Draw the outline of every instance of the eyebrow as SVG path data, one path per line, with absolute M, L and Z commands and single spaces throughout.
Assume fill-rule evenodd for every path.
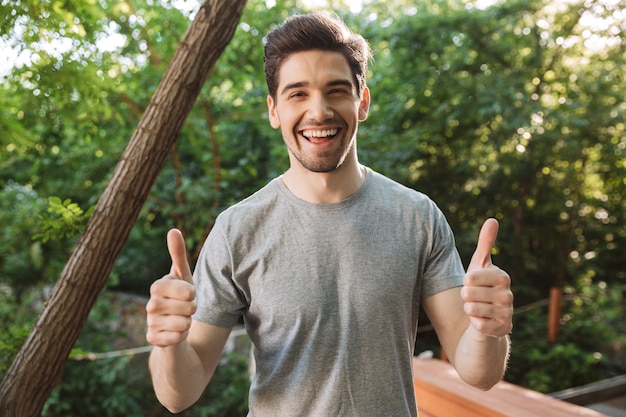
M 329 82 L 324 86 L 328 87 L 343 86 L 347 87 L 351 89 L 355 87 L 351 80 L 347 79 L 337 79 Z M 309 82 L 305 81 L 301 81 L 288 84 L 281 90 L 281 95 L 284 95 L 287 91 L 291 90 L 305 87 L 309 86 Z

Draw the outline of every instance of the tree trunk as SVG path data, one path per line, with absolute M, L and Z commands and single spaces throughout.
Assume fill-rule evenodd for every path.
M 55 385 L 60 382 L 64 364 L 87 319 L 89 312 L 105 284 L 114 262 L 128 235 L 170 150 L 177 139 L 181 128 L 198 95 L 209 72 L 226 46 L 231 40 L 247 0 L 207 0 L 200 9 L 178 48 L 165 74 L 128 145 L 82 236 L 59 278 L 48 301 L 0 386 L 0 408 L 3 417 L 38 416 Z

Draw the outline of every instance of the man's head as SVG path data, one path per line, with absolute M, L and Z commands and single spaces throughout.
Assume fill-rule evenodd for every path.
M 366 87 L 366 74 L 368 61 L 371 57 L 371 51 L 367 42 L 362 36 L 352 33 L 340 19 L 327 13 L 318 12 L 312 14 L 292 16 L 268 34 L 264 55 L 264 63 L 269 95 L 275 99 L 279 81 L 279 69 L 286 58 L 293 53 L 316 49 L 341 53 L 347 61 L 353 75 L 358 95 L 362 95 Z

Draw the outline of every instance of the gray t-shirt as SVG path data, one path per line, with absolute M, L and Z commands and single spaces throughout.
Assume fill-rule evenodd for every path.
M 198 305 L 194 319 L 224 327 L 234 326 L 242 316 L 253 347 L 257 367 L 250 391 L 250 417 L 304 416 L 417 416 L 412 377 L 412 357 L 417 330 L 420 301 L 438 292 L 461 285 L 464 271 L 454 244 L 454 237 L 441 211 L 425 196 L 368 169 L 364 184 L 355 194 L 340 202 L 331 204 L 312 204 L 295 198 L 279 177 L 250 197 L 224 211 L 219 217 L 204 246 L 194 274 Z

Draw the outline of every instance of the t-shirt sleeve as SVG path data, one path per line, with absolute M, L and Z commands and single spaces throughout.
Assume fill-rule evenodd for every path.
M 217 221 L 206 240 L 204 244 L 193 275 L 196 292 L 196 299 L 198 308 L 192 319 L 223 327 L 232 327 L 237 324 L 246 306 L 245 299 L 233 280 L 233 266 L 232 257 L 218 217 Z
M 459 255 L 455 245 L 455 241 L 453 233 L 448 223 L 440 209 L 435 206 L 433 216 L 433 226 L 432 247 L 425 269 L 421 296 L 422 300 L 445 290 L 462 285 L 465 272 Z

